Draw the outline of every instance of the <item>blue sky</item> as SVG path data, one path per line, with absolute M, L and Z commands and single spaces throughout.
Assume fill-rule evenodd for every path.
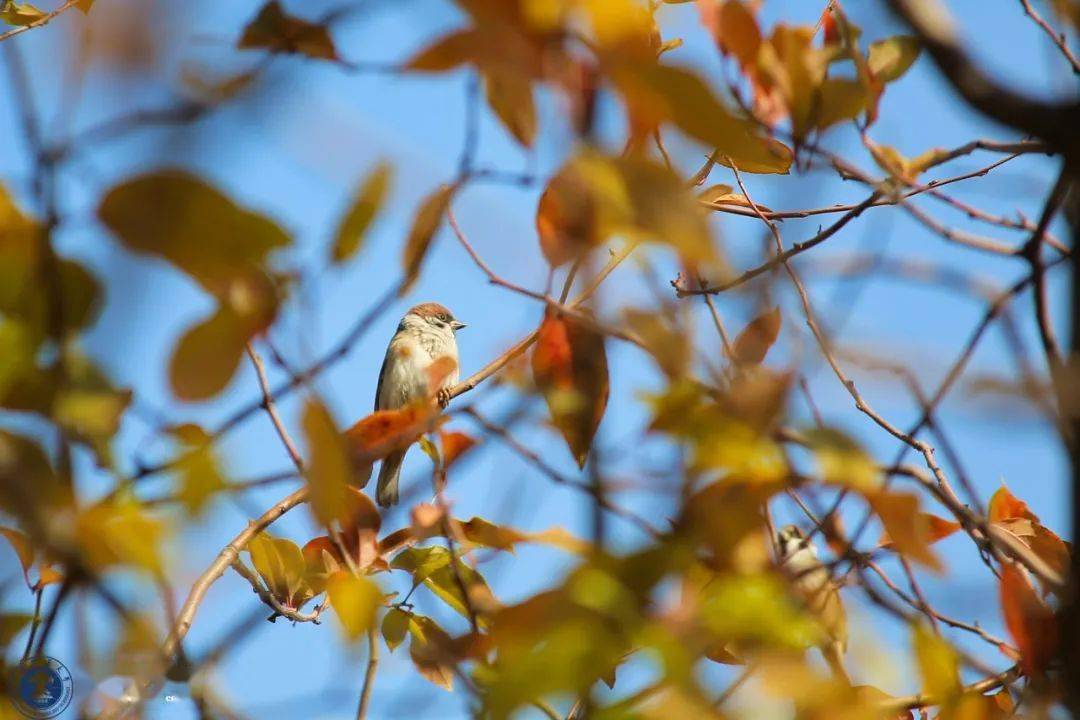
M 463 137 L 465 74 L 415 77 L 352 74 L 327 63 L 285 58 L 276 61 L 251 94 L 182 131 L 151 129 L 86 150 L 62 177 L 61 250 L 110 278 L 105 309 L 85 345 L 117 382 L 134 387 L 140 411 L 130 414 L 116 445 L 119 460 L 163 458 L 167 446 L 146 442 L 148 414 L 212 425 L 257 394 L 254 374 L 246 368 L 214 403 L 184 406 L 171 398 L 164 369 L 176 337 L 212 307 L 195 285 L 161 263 L 126 254 L 94 219 L 101 192 L 134 173 L 163 166 L 188 167 L 230 193 L 237 201 L 276 219 L 296 240 L 281 264 L 303 268 L 307 282 L 271 334 L 291 361 L 301 365 L 323 353 L 395 281 L 403 239 L 419 198 L 454 175 Z M 414 302 L 437 299 L 470 325 L 460 336 L 462 372 L 474 371 L 536 325 L 542 311 L 535 302 L 490 286 L 446 231 L 434 247 L 418 285 L 315 385 L 343 427 L 369 412 L 385 344 L 404 309 Z M 264 625 L 232 653 L 215 677 L 222 694 L 239 710 L 258 718 L 352 718 L 362 675 L 363 651 L 340 648 L 332 621 L 320 626 Z M 808 277 L 816 307 L 828 323 L 845 312 L 840 343 L 907 362 L 930 387 L 938 383 L 985 308 L 972 299 L 885 279 L 854 287 Z M 196 65 L 222 73 L 253 67 L 262 56 L 229 46 L 259 4 L 200 2 L 171 7 L 160 1 L 150 9 L 159 54 L 149 68 L 112 73 L 93 65 L 71 127 L 79 129 L 135 109 L 168 106 L 182 69 Z M 944 405 L 941 417 L 984 499 L 1004 480 L 1054 530 L 1067 533 L 1066 470 L 1051 427 L 1018 404 L 967 397 L 962 384 Z M 557 524 L 585 534 L 590 512 L 580 497 L 552 485 L 509 452 L 494 447 L 460 467 L 448 491 L 458 516 L 480 515 L 535 531 Z M 911 156 L 934 146 L 953 147 L 975 138 L 1007 140 L 1015 136 L 963 109 L 924 58 L 886 93 L 872 137 Z M 974 55 L 1010 86 L 1045 96 L 1067 89 L 1068 75 L 1047 40 L 1014 3 L 952 2 Z M 546 273 L 532 221 L 539 189 L 476 185 L 455 201 L 456 216 L 480 254 L 500 275 L 542 289 Z M 951 246 L 893 207 L 871 210 L 811 255 L 820 258 L 886 249 L 890 257 L 922 259 L 1007 284 L 1022 276 L 1025 264 Z M 397 61 L 459 21 L 449 2 L 370 2 L 334 27 L 338 49 L 348 59 Z M 636 396 L 659 382 L 651 361 L 635 349 L 609 343 L 613 395 L 597 442 L 628 473 L 668 461 L 671 449 L 659 441 L 635 442 L 646 419 Z M 878 458 L 892 460 L 897 443 L 863 419 L 814 351 L 793 293 L 781 283 L 774 292 L 785 316 L 784 335 L 769 361 L 779 367 L 800 360 L 827 420 L 858 437 Z M 359 257 L 342 269 L 325 268 L 328 241 L 360 178 L 382 158 L 397 170 L 392 201 Z M 946 581 L 926 577 L 927 594 L 940 609 L 1000 631 L 994 584 L 965 536 L 941 543 L 951 573 Z M 278 485 L 235 503 L 223 499 L 172 543 L 177 588 L 185 588 L 251 516 L 286 492 Z M 1057 170 L 1050 159 L 1026 156 L 956 190 L 956 196 L 996 213 L 1035 216 Z M 532 152 L 522 152 L 486 113 L 481 125 L 479 164 L 547 176 L 561 163 L 573 140 L 550 94 L 541 96 L 541 138 Z M 415 678 L 403 648 L 380 664 L 372 717 L 464 717 L 463 692 L 450 695 Z M 15 40 L 32 70 L 37 103 L 47 118 L 55 112 L 81 17 L 72 13 Z M 551 550 L 522 548 L 516 558 L 497 558 L 481 568 L 499 598 L 510 603 L 556 582 L 571 560 Z M 746 178 L 755 200 L 777 210 L 860 200 L 863 189 L 815 174 Z M 261 414 L 228 436 L 220 451 L 232 476 L 239 480 L 289 468 L 288 458 Z M 194 655 L 260 606 L 238 577 L 230 573 L 212 589 L 188 638 Z M 0 76 L 0 179 L 29 205 L 28 163 L 6 74 Z M 669 61 L 715 71 L 720 67 L 690 5 L 662 8 L 663 36 L 686 39 Z M 885 377 L 851 369 L 870 404 L 900 426 L 910 425 L 917 412 L 900 388 Z M 726 217 L 715 224 L 734 267 L 747 267 L 758 256 L 762 230 L 752 219 Z M 628 262 L 606 286 L 597 304 L 603 313 L 652 300 L 639 266 Z M 996 325 L 972 361 L 969 377 L 1015 375 L 1001 332 Z M 913 689 L 908 667 L 880 668 L 856 641 L 853 653 L 867 677 L 896 693 Z M 897 31 L 878 3 L 851 3 L 848 12 L 872 41 Z M 528 429 L 520 437 L 568 474 L 576 470 L 562 443 L 550 430 Z M 738 329 L 755 313 L 760 285 L 718 300 L 729 329 Z M 819 3 L 769 0 L 763 18 L 816 21 Z M 623 503 L 660 523 L 674 508 L 669 496 L 633 492 Z M 133 13 L 134 0 L 98 0 L 89 19 L 97 30 Z M 955 226 L 1005 239 L 1000 228 L 978 225 L 926 198 L 919 205 Z M 843 127 L 827 135 L 829 146 L 872 169 L 853 131 Z M 668 148 L 687 175 L 698 167 L 704 149 L 670 134 Z M 1027 295 L 1013 305 L 1033 362 L 1043 372 Z M 49 653 L 76 665 L 72 619 L 63 616 Z M 274 531 L 302 542 L 316 533 L 305 510 L 277 522 Z M 906 632 L 892 622 L 854 623 L 872 636 L 903 645 Z M 695 303 L 699 350 L 721 357 L 703 307 Z M 402 478 L 406 485 L 427 482 L 428 460 L 413 450 Z M 496 417 L 515 400 L 511 390 L 485 391 L 480 406 Z M 819 223 L 815 219 L 783 223 L 785 243 L 813 236 Z M 676 271 L 671 257 L 657 251 L 648 255 L 664 285 Z M 153 706 L 154 718 L 190 718 L 183 701 Z M 87 458 L 79 458 L 86 494 L 105 487 Z M 959 159 L 932 177 L 959 174 L 993 158 Z M 285 6 L 310 18 L 335 6 L 322 1 Z M 603 132 L 612 139 L 620 132 L 610 103 L 602 109 Z M 281 404 L 288 424 L 296 430 L 299 393 Z M 425 597 L 426 609 L 459 631 L 462 623 Z M 1065 308 L 1064 284 L 1054 275 L 1051 302 L 1056 310 Z M 615 521 L 616 540 L 627 548 L 641 538 Z M 792 400 L 793 423 L 807 423 L 805 403 Z M 626 693 L 644 674 L 631 670 L 616 689 Z M 15 568 L 13 555 L 0 550 L 2 577 Z M 74 667 L 80 693 L 94 681 Z M 870 617 L 852 591 L 855 618 Z M 103 622 L 92 630 L 105 643 L 111 628 Z M 401 511 L 388 516 L 385 528 L 405 521 Z M 721 167 L 710 182 L 733 182 Z M 26 605 L 28 598 L 4 597 L 7 604 Z M 1063 337 L 1064 312 L 1054 313 Z M 464 418 L 453 425 L 474 432 Z

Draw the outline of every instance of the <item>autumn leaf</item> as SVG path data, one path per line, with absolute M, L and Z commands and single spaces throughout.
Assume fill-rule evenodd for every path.
M 532 356 L 533 378 L 545 397 L 553 423 L 563 436 L 580 468 L 584 466 L 593 439 L 605 411 L 609 392 L 607 360 L 602 336 L 578 321 L 549 309 L 538 331 L 537 343 Z
M 876 77 L 885 82 L 891 82 L 897 80 L 907 71 L 917 58 L 920 50 L 920 44 L 916 37 L 899 35 L 872 43 L 869 47 L 867 60 L 870 69 Z
M 589 180 L 576 163 L 568 163 L 551 178 L 540 197 L 535 220 L 541 249 L 550 266 L 558 267 L 575 258 L 603 241 L 604 237 L 601 221 L 601 200 L 589 184 Z
M 899 492 L 880 491 L 867 493 L 866 497 L 870 505 L 881 520 L 887 534 L 891 547 L 901 554 L 939 572 L 944 570 L 940 560 L 929 546 L 933 541 L 925 514 L 919 511 L 919 500 L 916 495 Z
M 462 432 L 456 431 L 439 431 L 440 443 L 442 447 L 443 467 L 448 469 L 465 454 L 471 450 L 478 443 L 474 438 Z
M 29 3 L 20 3 L 13 0 L 8 0 L 5 2 L 0 2 L 0 20 L 11 25 L 20 26 L 26 26 L 31 25 L 45 17 L 46 13 Z
M 922 679 L 924 692 L 932 697 L 948 699 L 957 696 L 961 687 L 957 653 L 947 641 L 932 632 L 922 624 L 916 624 L 913 629 L 912 642 L 917 665 Z
M 736 338 L 733 344 L 733 353 L 736 361 L 741 364 L 750 365 L 757 365 L 761 363 L 778 336 L 782 321 L 779 306 L 772 309 L 752 320 Z
M 328 29 L 324 26 L 286 14 L 277 0 L 271 0 L 262 7 L 256 17 L 246 26 L 237 46 L 241 49 L 261 49 L 276 53 L 291 54 L 299 54 L 318 59 L 337 60 L 337 54 Z
M 364 635 L 375 623 L 376 610 L 382 605 L 383 596 L 375 582 L 366 577 L 358 577 L 345 570 L 332 574 L 327 583 L 327 591 L 331 605 L 339 619 L 346 638 L 353 641 Z
M 338 519 L 347 500 L 346 496 L 352 468 L 347 445 L 338 431 L 328 410 L 315 400 L 308 400 L 304 409 L 302 425 L 308 448 L 309 458 L 304 476 L 308 484 L 311 509 L 317 522 L 325 526 Z
M 535 139 L 537 128 L 537 120 L 532 88 L 528 79 L 518 74 L 509 72 L 489 72 L 484 75 L 486 96 L 489 106 L 509 133 L 523 146 L 531 147 Z
M 1056 653 L 1059 640 L 1059 627 L 1053 612 L 1039 597 L 1024 572 L 1015 565 L 1006 564 L 1001 568 L 1000 601 L 1006 626 L 1021 654 L 1020 661 L 1026 675 L 1030 677 L 1041 676 Z
M 180 487 L 179 496 L 188 512 L 194 516 L 200 515 L 214 495 L 225 487 L 225 480 L 219 460 L 211 444 L 212 438 L 200 427 L 190 424 L 171 428 L 171 434 L 184 448 L 176 464 L 176 470 Z
M 395 607 L 389 610 L 384 617 L 381 626 L 381 633 L 387 646 L 392 653 L 405 639 L 408 632 L 410 621 L 410 615 L 399 608 Z
M 354 475 L 360 487 L 366 486 L 374 462 L 394 451 L 409 446 L 441 419 L 431 404 L 415 404 L 401 409 L 377 411 L 359 420 L 344 433 L 354 468 Z
M 291 608 L 298 608 L 315 594 L 306 581 L 307 575 L 307 562 L 299 546 L 290 540 L 273 536 L 264 531 L 255 536 L 248 544 L 246 549 L 255 569 L 272 595 L 285 606 Z
M 433 239 L 440 228 L 449 205 L 457 189 L 457 185 L 443 185 L 423 199 L 414 216 L 412 226 L 407 237 L 403 252 L 402 261 L 404 280 L 399 294 L 404 295 L 415 283 L 419 276 L 423 262 Z
M 474 613 L 481 624 L 486 624 L 486 616 L 497 607 L 498 603 L 483 577 L 473 568 L 459 559 L 455 562 L 449 549 L 437 546 L 408 548 L 397 554 L 390 562 L 391 568 L 408 571 L 412 576 L 414 586 L 422 584 L 451 608 L 467 619 Z M 463 583 L 467 596 L 461 592 Z
M 356 254 L 361 248 L 365 235 L 382 207 L 388 195 L 393 175 L 391 166 L 382 161 L 363 180 L 357 190 L 351 206 L 341 220 L 336 232 L 331 252 L 331 263 L 342 264 Z
M 919 512 L 915 519 L 916 530 L 925 544 L 932 544 L 949 536 L 961 529 L 961 524 L 930 513 Z M 886 531 L 879 540 L 879 547 L 890 549 L 896 549 L 896 545 Z

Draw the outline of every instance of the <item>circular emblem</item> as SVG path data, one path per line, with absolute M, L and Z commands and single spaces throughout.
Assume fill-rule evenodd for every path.
M 11 699 L 17 710 L 25 716 L 36 720 L 41 719 L 55 718 L 69 706 L 73 693 L 73 682 L 69 671 L 62 663 L 51 657 L 44 656 L 22 662 L 13 671 Z

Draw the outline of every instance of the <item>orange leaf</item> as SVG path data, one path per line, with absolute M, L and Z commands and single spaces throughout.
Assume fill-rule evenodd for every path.
M 744 69 L 755 63 L 762 40 L 756 19 L 750 9 L 740 0 L 727 0 L 720 9 L 716 40 L 723 52 L 733 54 Z
M 988 510 L 988 520 L 993 523 L 1016 518 L 1021 518 L 1038 522 L 1038 517 L 1033 514 L 1025 503 L 1014 496 L 1004 484 L 992 496 Z
M 439 433 L 441 442 L 444 468 L 448 468 L 464 454 L 476 445 L 476 440 L 464 433 L 456 431 L 441 431 Z
M 874 511 L 880 517 L 890 541 L 896 551 L 936 571 L 942 570 L 941 562 L 929 547 L 929 537 L 927 527 L 918 509 L 919 501 L 915 495 L 904 493 L 875 492 L 866 495 L 867 499 Z
M 603 336 L 571 318 L 559 316 L 549 308 L 539 329 L 536 347 L 531 358 L 534 380 L 544 395 L 554 425 L 560 430 L 579 466 L 583 467 L 596 431 L 605 411 L 609 393 L 608 371 Z
M 1000 598 L 1006 627 L 1021 653 L 1020 664 L 1028 677 L 1040 675 L 1055 654 L 1058 638 L 1058 628 L 1053 611 L 1042 602 L 1023 571 L 1012 565 L 1007 564 L 1002 569 L 1000 588 Z
M 953 534 L 961 528 L 961 524 L 929 513 L 919 512 L 916 521 L 920 526 L 919 531 L 927 544 L 932 544 Z M 883 548 L 895 549 L 894 543 L 887 532 L 883 532 L 878 545 Z
M 286 14 L 277 1 L 273 0 L 262 7 L 255 19 L 246 26 L 237 47 L 243 49 L 264 49 L 275 53 L 300 54 L 314 58 L 336 60 L 337 56 L 333 42 L 326 27 Z
M 366 480 L 370 476 L 371 466 L 375 460 L 383 458 L 391 452 L 408 446 L 430 428 L 437 413 L 431 404 L 415 404 L 401 409 L 376 411 L 357 422 L 344 433 L 358 476 Z
M 589 186 L 586 179 L 574 164 L 568 164 L 552 177 L 540 198 L 536 216 L 536 226 L 541 248 L 545 258 L 551 266 L 558 267 L 600 243 L 602 239 L 600 227 L 600 213 L 596 197 Z
M 776 340 L 781 326 L 781 315 L 778 307 L 774 307 L 769 311 L 759 316 L 749 323 L 737 337 L 733 346 L 733 351 L 736 361 L 741 364 L 758 365 L 763 361 L 768 351 Z

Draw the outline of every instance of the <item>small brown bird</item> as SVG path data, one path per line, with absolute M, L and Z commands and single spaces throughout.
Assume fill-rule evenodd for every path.
M 837 587 L 819 558 L 815 547 L 796 525 L 788 525 L 777 533 L 777 543 L 780 553 L 780 568 L 790 580 L 797 593 L 802 597 L 808 610 L 818 617 L 827 635 L 826 640 L 819 646 L 824 658 L 836 676 L 850 684 L 850 679 L 843 663 L 843 656 L 847 648 L 847 632 L 845 611 Z
M 395 410 L 436 396 L 443 407 L 448 401 L 444 391 L 458 382 L 458 352 L 455 333 L 466 325 L 458 321 L 448 309 L 437 303 L 429 302 L 414 306 L 404 316 L 391 340 L 380 372 L 375 399 L 375 410 Z M 399 474 L 407 449 L 392 452 L 383 460 L 378 479 L 376 497 L 380 506 L 391 506 L 398 502 Z M 451 358 L 453 366 L 438 389 L 429 387 L 429 367 L 440 358 Z

